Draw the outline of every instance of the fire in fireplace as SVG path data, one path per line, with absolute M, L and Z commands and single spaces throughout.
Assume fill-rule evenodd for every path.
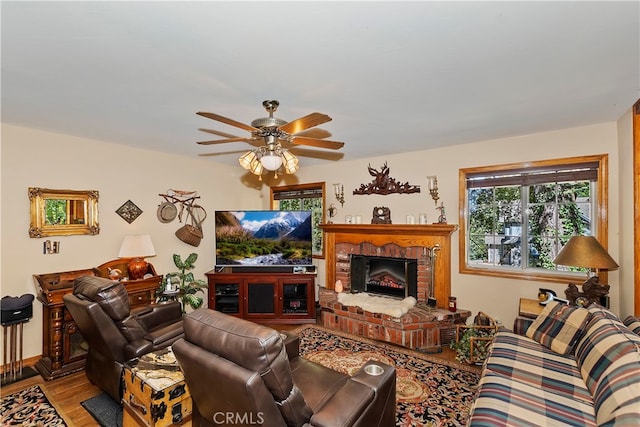
M 417 297 L 417 279 L 418 263 L 416 259 L 358 255 L 351 255 L 350 265 L 351 275 L 351 292 L 363 292 L 402 299 L 410 296 Z

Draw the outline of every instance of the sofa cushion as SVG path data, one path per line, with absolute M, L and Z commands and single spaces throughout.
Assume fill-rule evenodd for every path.
M 472 408 L 472 413 L 467 425 L 472 426 L 516 426 L 520 427 L 531 426 L 596 426 L 593 404 L 573 399 L 569 396 L 560 395 L 530 384 L 518 381 L 508 376 L 485 371 L 479 383 L 479 391 Z
M 635 334 L 640 335 L 640 318 L 633 316 L 627 316 L 624 320 L 623 322 L 628 329 L 635 333 Z
M 529 338 L 501 330 L 495 337 L 492 345 L 491 352 L 485 363 L 485 370 L 510 377 L 517 381 L 528 384 L 534 387 L 542 388 L 564 396 L 590 404 L 594 401 L 586 386 L 579 369 L 573 357 L 560 355 Z
M 587 331 L 576 346 L 576 360 L 586 384 L 594 398 L 598 424 L 603 425 L 615 424 L 624 425 L 632 416 L 637 420 L 638 409 L 640 405 L 640 337 L 632 333 L 621 321 L 613 319 L 605 312 L 598 313 L 594 311 L 593 317 L 587 326 Z
M 538 342 L 557 353 L 565 355 L 572 351 L 576 343 L 583 333 L 584 326 L 591 317 L 591 313 L 585 309 L 558 303 L 554 301 L 548 302 L 545 308 L 526 331 L 526 336 Z

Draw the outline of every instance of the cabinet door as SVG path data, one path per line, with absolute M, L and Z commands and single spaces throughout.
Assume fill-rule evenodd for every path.
M 315 313 L 314 299 L 313 281 L 308 279 L 299 279 L 294 278 L 290 279 L 284 279 L 280 280 L 279 306 L 279 310 L 283 318 L 309 317 Z
M 209 286 L 209 308 L 231 315 L 241 316 L 242 312 L 241 308 L 242 296 L 242 281 L 240 280 L 228 279 L 230 280 L 217 280 Z
M 277 296 L 276 291 L 277 281 L 272 279 L 247 279 L 245 283 L 244 296 L 245 316 L 248 320 L 252 318 L 259 319 L 276 318 Z

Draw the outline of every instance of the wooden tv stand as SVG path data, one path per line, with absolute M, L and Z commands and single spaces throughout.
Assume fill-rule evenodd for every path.
M 275 324 L 289 324 L 316 323 L 315 290 L 315 274 L 305 273 L 274 273 L 257 271 L 249 273 L 220 273 L 213 270 L 206 273 L 208 281 L 208 308 L 258 323 Z

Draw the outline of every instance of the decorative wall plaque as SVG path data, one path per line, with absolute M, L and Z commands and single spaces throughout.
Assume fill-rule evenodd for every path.
M 130 224 L 142 214 L 142 210 L 130 200 L 127 200 L 121 207 L 116 210 L 117 214 Z
M 419 185 L 410 185 L 408 182 L 400 183 L 395 179 L 389 176 L 390 169 L 385 162 L 380 171 L 371 167 L 369 163 L 368 168 L 369 174 L 375 178 L 370 184 L 361 184 L 359 188 L 353 191 L 353 195 L 360 195 L 377 194 L 386 195 L 394 193 L 402 193 L 406 194 L 413 193 L 420 193 L 420 189 Z

